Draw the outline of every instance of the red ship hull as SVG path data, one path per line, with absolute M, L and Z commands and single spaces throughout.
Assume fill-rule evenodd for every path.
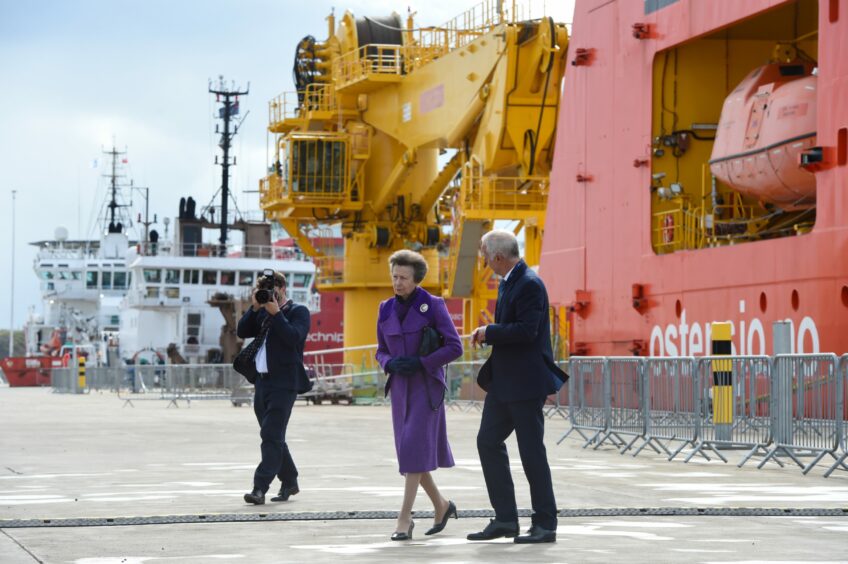
M 2 360 L 2 368 L 10 387 L 26 387 L 51 386 L 51 367 L 62 367 L 62 360 L 56 357 L 38 356 L 31 357 L 8 357 Z
M 732 321 L 735 354 L 772 354 L 772 323 L 790 320 L 792 352 L 848 352 L 848 205 L 848 166 L 845 162 L 846 129 L 848 122 L 848 5 L 847 1 L 795 2 L 748 0 L 741 2 L 706 2 L 693 0 L 577 1 L 568 59 L 575 62 L 566 75 L 552 175 L 547 223 L 540 268 L 553 304 L 569 308 L 571 355 L 708 355 L 710 321 Z M 658 253 L 652 240 L 652 146 L 656 123 L 656 60 L 661 54 L 732 26 L 789 7 L 804 10 L 818 7 L 817 145 L 824 147 L 825 160 L 815 173 L 817 210 L 813 227 L 802 234 L 733 245 Z M 586 49 L 587 61 L 576 60 L 577 49 Z M 728 95 L 734 84 L 728 83 L 721 95 Z M 719 104 L 709 116 L 717 122 Z M 648 33 L 637 38 L 637 26 Z

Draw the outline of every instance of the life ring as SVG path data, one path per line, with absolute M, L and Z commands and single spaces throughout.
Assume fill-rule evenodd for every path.
M 670 213 L 664 216 L 662 223 L 662 238 L 664 244 L 671 244 L 674 240 L 674 233 L 675 225 L 673 216 Z
M 165 355 L 161 352 L 155 349 L 148 347 L 140 350 L 135 353 L 132 358 L 132 364 L 137 365 L 139 361 L 139 356 L 145 353 L 142 357 L 142 361 L 147 360 L 151 353 L 154 355 L 157 365 L 166 365 L 166 359 Z M 146 364 L 150 364 L 149 360 Z

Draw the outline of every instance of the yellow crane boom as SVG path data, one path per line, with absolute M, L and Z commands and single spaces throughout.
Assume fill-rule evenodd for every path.
M 489 282 L 492 273 L 483 270 L 476 254 L 480 237 L 497 220 L 517 220 L 524 230 L 528 263 L 538 262 L 547 196 L 549 172 L 568 36 L 565 26 L 549 18 L 522 19 L 514 6 L 506 11 L 502 2 L 488 0 L 440 27 L 416 28 L 411 14 L 403 23 L 399 16 L 357 19 L 347 11 L 337 26 L 333 15 L 328 17 L 328 38 L 322 43 L 307 35 L 298 45 L 295 61 L 296 92 L 283 94 L 269 103 L 269 131 L 274 138 L 268 174 L 260 183 L 261 206 L 271 218 L 280 222 L 319 266 L 319 289 L 344 290 L 344 342 L 346 347 L 375 343 L 377 304 L 391 294 L 387 260 L 393 251 L 411 247 L 426 256 L 431 267 L 423 286 L 444 295 L 465 298 L 466 331 L 487 315 L 486 304 L 493 295 Z M 308 235 L 328 226 L 338 226 L 345 241 L 342 258 L 311 244 Z

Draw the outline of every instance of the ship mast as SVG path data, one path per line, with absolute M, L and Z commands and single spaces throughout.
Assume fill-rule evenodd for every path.
M 219 241 L 223 252 L 225 252 L 228 236 L 229 167 L 237 165 L 236 158 L 232 156 L 232 163 L 229 155 L 232 138 L 237 134 L 240 123 L 233 126 L 232 131 L 230 125 L 231 119 L 239 114 L 239 103 L 238 96 L 249 94 L 249 82 L 246 90 L 240 91 L 233 86 L 227 87 L 224 82 L 223 76 L 219 76 L 218 86 L 214 88 L 210 80 L 208 91 L 216 95 L 216 101 L 223 104 L 223 108 L 219 108 L 218 119 L 223 120 L 223 131 L 221 132 L 216 124 L 216 132 L 221 134 L 219 145 L 223 152 L 223 158 L 220 164 L 217 155 L 214 162 L 221 165 L 222 169 L 220 231 Z
M 118 203 L 118 192 L 121 186 L 118 183 L 118 179 L 124 175 L 118 174 L 118 157 L 126 155 L 126 151 L 118 151 L 113 144 L 112 150 L 102 152 L 111 157 L 111 169 L 110 173 L 106 175 L 110 180 L 110 199 L 107 205 L 108 210 L 107 216 L 104 220 L 108 219 L 108 224 L 105 229 L 109 233 L 123 233 L 126 226 L 120 222 L 118 209 L 122 207 L 129 207 Z

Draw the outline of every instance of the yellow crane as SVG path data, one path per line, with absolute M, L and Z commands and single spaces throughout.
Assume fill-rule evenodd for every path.
M 347 11 L 336 26 L 335 15 L 328 16 L 328 37 L 324 42 L 307 35 L 297 46 L 294 69 L 296 92 L 282 94 L 269 103 L 270 163 L 267 176 L 260 182 L 261 206 L 270 218 L 278 221 L 319 266 L 318 288 L 344 291 L 344 345 L 348 347 L 375 343 L 377 303 L 392 295 L 387 260 L 393 251 L 409 247 L 422 253 L 432 266 L 423 287 L 446 296 L 466 298 L 464 316 L 466 332 L 488 316 L 486 305 L 495 293 L 476 255 L 480 238 L 495 220 L 514 220 L 525 233 L 525 254 L 530 265 L 538 263 L 547 198 L 549 173 L 568 35 L 566 27 L 549 18 L 525 19 L 514 4 L 506 8 L 503 1 L 485 1 L 442 26 L 416 28 L 412 13 L 402 22 L 400 16 L 358 19 Z M 312 245 L 309 238 L 336 226 L 344 237 L 343 256 Z

